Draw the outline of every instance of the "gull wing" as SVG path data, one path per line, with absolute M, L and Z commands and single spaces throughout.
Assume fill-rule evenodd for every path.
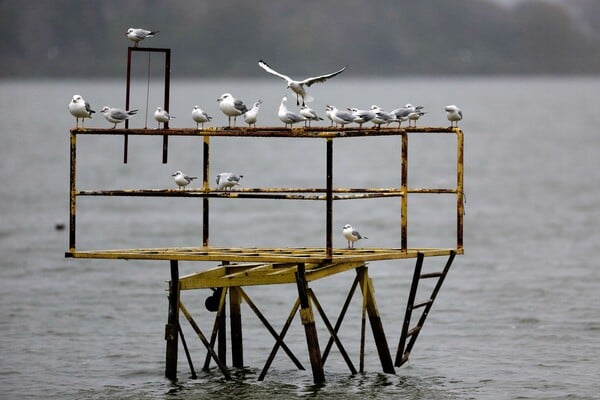
M 321 82 L 325 82 L 326 80 L 335 76 L 343 72 L 347 67 L 348 66 L 346 66 L 341 69 L 335 72 L 328 74 L 323 75 L 316 77 L 310 77 L 298 83 L 303 84 L 305 84 L 310 87 L 313 83 Z
M 267 64 L 262 60 L 258 61 L 259 66 L 267 72 L 279 77 L 289 82 L 293 81 L 290 77 L 280 73 L 274 70 Z

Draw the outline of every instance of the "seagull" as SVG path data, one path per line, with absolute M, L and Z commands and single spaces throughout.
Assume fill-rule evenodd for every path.
M 202 129 L 204 129 L 203 125 L 205 122 L 209 122 L 212 118 L 197 105 L 195 105 L 192 111 L 192 119 L 196 122 L 197 126 L 196 129 L 198 129 L 198 124 L 201 123 L 202 125 Z
M 311 96 L 306 93 L 304 86 L 305 85 L 309 87 L 313 84 L 319 82 L 324 82 L 328 79 L 333 77 L 343 72 L 348 67 L 346 66 L 335 72 L 315 77 L 311 77 L 300 81 L 293 80 L 288 76 L 280 73 L 274 70 L 262 60 L 258 61 L 259 66 L 267 72 L 286 80 L 288 85 L 287 87 L 296 93 L 297 101 L 297 105 L 300 105 L 299 97 L 302 97 L 302 105 L 304 106 L 306 102 L 310 102 L 314 100 Z
M 445 111 L 447 112 L 447 118 L 451 123 L 451 128 L 455 126 L 457 127 L 458 125 L 458 121 L 462 120 L 463 116 L 462 111 L 460 108 L 455 105 L 449 105 L 445 107 Z
M 260 108 L 261 103 L 262 105 L 262 100 L 258 100 L 258 101 L 254 103 L 251 109 L 244 114 L 244 119 L 247 124 L 248 122 L 248 124 L 250 128 L 253 124 L 255 128 L 256 126 L 257 116 L 259 112 Z
M 352 226 L 349 224 L 345 224 L 342 230 L 343 234 L 348 243 L 348 248 L 354 248 L 354 242 L 358 241 L 360 239 L 369 239 L 365 236 L 362 236 L 358 231 L 354 230 Z
M 217 186 L 217 190 L 227 190 L 227 189 L 231 190 L 234 186 L 239 185 L 239 182 L 243 175 L 237 175 L 230 172 L 223 172 L 218 174 L 216 180 Z
M 175 183 L 179 186 L 179 190 L 183 189 L 195 179 L 197 179 L 197 177 L 185 175 L 181 171 L 177 171 L 171 175 L 171 176 L 175 177 L 174 178 Z
M 396 122 L 396 118 L 394 114 L 386 112 L 377 105 L 372 105 L 370 109 L 375 115 L 371 122 L 373 122 L 379 129 L 383 123 L 384 124 L 388 125 L 392 122 Z
M 281 101 L 278 112 L 278 116 L 281 121 L 284 122 L 286 129 L 289 123 L 291 129 L 293 124 L 301 121 L 305 121 L 307 119 L 303 116 L 295 113 L 288 110 L 285 104 L 287 100 L 287 96 L 284 96 Z
M 300 114 L 306 119 L 305 124 L 305 126 L 311 127 L 310 126 L 311 121 L 319 121 L 324 119 L 320 117 L 319 117 L 314 110 L 309 107 L 305 105 L 303 105 L 300 110 Z
M 113 108 L 106 106 L 102 108 L 101 112 L 104 116 L 109 122 L 114 123 L 113 129 L 115 129 L 117 124 L 123 122 L 127 120 L 132 116 L 136 114 L 138 110 L 123 111 L 123 110 L 117 108 Z
M 401 123 L 408 120 L 408 115 L 412 112 L 414 107 L 407 105 L 411 107 L 406 106 L 392 110 L 390 113 L 394 115 L 399 127 L 401 126 Z
M 224 114 L 228 116 L 229 120 L 229 127 L 231 127 L 231 117 L 234 117 L 234 128 L 237 116 L 247 113 L 248 110 L 245 104 L 240 100 L 235 99 L 230 93 L 225 93 L 217 100 L 219 103 L 219 107 Z
M 131 40 L 135 42 L 134 47 L 137 47 L 139 42 L 147 37 L 152 37 L 156 34 L 160 32 L 158 31 L 153 31 L 137 28 L 129 28 L 126 33 L 127 37 Z
M 84 118 L 90 118 L 91 120 L 92 114 L 96 112 L 90 108 L 90 104 L 83 99 L 81 95 L 75 94 L 68 106 L 70 112 L 76 119 L 76 128 L 78 128 L 78 122 L 81 117 L 82 121 L 82 129 L 84 125 Z
M 169 114 L 168 111 L 164 110 L 163 111 L 161 107 L 157 107 L 156 111 L 154 113 L 154 118 L 158 123 L 158 128 L 159 130 L 160 126 L 161 121 L 163 124 L 163 128 L 168 121 L 175 118 L 175 117 Z
M 330 111 L 328 115 L 334 123 L 342 125 L 342 128 L 345 124 L 354 123 L 354 118 L 353 114 L 347 111 L 339 110 L 334 106 L 327 105 L 325 110 Z
M 422 116 L 426 114 L 427 113 L 419 110 L 418 110 L 411 112 L 408 116 L 409 124 L 409 128 L 411 125 L 411 121 L 414 121 L 413 127 L 416 127 L 417 120 Z
M 376 115 L 373 111 L 369 110 L 362 110 L 355 108 L 348 108 L 348 111 L 350 111 L 354 117 L 354 122 L 359 124 L 359 128 L 362 129 L 362 124 L 366 122 L 370 121 L 374 119 Z

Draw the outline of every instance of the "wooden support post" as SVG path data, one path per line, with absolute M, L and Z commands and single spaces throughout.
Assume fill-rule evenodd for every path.
M 243 348 L 242 331 L 241 308 L 240 309 L 241 302 L 241 298 L 238 287 L 231 287 L 229 291 L 230 309 L 231 341 L 232 363 L 233 367 L 238 368 L 243 368 Z
M 368 284 L 366 281 L 366 276 L 365 271 L 366 267 L 361 267 L 356 269 L 359 276 L 359 281 L 361 288 L 362 295 L 361 318 L 360 340 L 359 363 L 359 370 L 361 373 L 364 372 L 365 342 L 366 322 L 367 296 L 367 292 L 366 294 Z
M 305 275 L 305 265 L 299 262 L 296 274 L 296 279 L 300 302 L 300 314 L 302 323 L 305 329 L 307 344 L 313 375 L 313 380 L 315 384 L 322 384 L 325 380 L 324 373 L 315 322 L 308 293 L 308 286 Z
M 366 302 L 367 312 L 369 316 L 369 320 L 380 360 L 383 371 L 386 373 L 394 374 L 395 372 L 393 363 L 378 309 L 375 298 L 375 292 L 372 280 L 368 276 L 368 267 L 360 267 L 356 271 L 364 275 L 364 279 L 359 279 L 359 282 L 363 291 L 366 295 Z M 364 287 L 361 286 L 366 285 L 366 291 Z
M 169 287 L 169 297 L 168 320 L 165 330 L 165 338 L 167 342 L 166 349 L 166 363 L 165 376 L 172 381 L 177 381 L 178 332 L 179 318 L 179 279 L 178 260 L 171 260 L 170 263 L 171 275 L 171 279 Z

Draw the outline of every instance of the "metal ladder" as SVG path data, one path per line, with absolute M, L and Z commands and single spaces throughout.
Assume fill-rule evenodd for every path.
M 418 253 L 410 291 L 402 330 L 394 366 L 399 367 L 408 361 L 409 355 L 422 328 L 429 312 L 448 272 L 456 254 L 456 251 L 451 251 L 450 255 L 442 272 L 425 273 L 421 274 L 422 266 L 424 257 L 424 253 Z M 415 303 L 415 299 L 420 279 L 431 279 L 438 278 L 437 282 L 429 298 Z M 424 308 L 422 313 L 416 325 L 410 328 L 410 326 L 413 309 Z

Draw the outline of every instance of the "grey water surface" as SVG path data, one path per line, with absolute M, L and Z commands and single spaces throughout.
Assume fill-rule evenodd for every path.
M 179 358 L 179 381 L 174 384 L 164 378 L 164 327 L 167 316 L 166 282 L 170 279 L 168 262 L 64 259 L 68 244 L 68 230 L 55 230 L 55 224 L 68 222 L 69 130 L 75 123 L 66 106 L 73 94 L 81 94 L 97 112 L 86 127 L 111 127 L 98 112 L 105 105 L 124 107 L 124 80 L 73 80 L 1 81 L 0 207 L 0 398 L 13 399 L 198 399 L 251 399 L 308 397 L 318 399 L 592 399 L 600 394 L 600 284 L 598 263 L 600 208 L 600 147 L 599 78 L 482 78 L 339 79 L 312 87 L 313 108 L 324 116 L 325 105 L 366 108 L 375 103 L 387 110 L 409 103 L 424 105 L 427 113 L 418 123 L 424 126 L 448 126 L 443 107 L 454 102 L 464 110 L 465 156 L 465 254 L 457 257 L 407 364 L 390 374 L 383 374 L 370 332 L 366 342 L 365 372 L 352 376 L 338 351 L 333 350 L 325 366 L 326 384 L 313 386 L 302 326 L 297 316 L 285 340 L 308 370 L 301 371 L 280 351 L 263 383 L 256 380 L 274 341 L 246 304 L 242 304 L 245 369 L 234 371 L 234 382 L 225 382 L 214 364 L 209 372 L 200 371 L 206 352 L 185 321 L 183 327 L 199 377 L 192 380 L 182 351 Z M 185 198 L 79 198 L 77 249 L 183 246 L 201 245 L 202 201 Z M 170 174 L 179 169 L 190 175 L 202 175 L 202 140 L 198 138 L 170 138 L 168 164 L 161 164 L 162 139 L 130 137 L 128 163 L 123 165 L 121 136 L 85 137 L 78 137 L 78 189 L 175 188 Z M 211 244 L 222 246 L 324 246 L 324 203 L 318 202 L 224 199 L 211 202 Z M 227 170 L 244 174 L 244 187 L 325 187 L 325 142 L 320 139 L 217 138 L 211 139 L 211 175 Z M 227 119 L 218 109 L 216 99 L 226 91 L 250 104 L 261 98 L 263 103 L 257 126 L 282 125 L 275 115 L 286 88 L 275 79 L 253 80 L 173 80 L 171 87 L 171 127 L 192 127 L 191 110 L 196 103 L 214 117 L 210 126 L 225 126 Z M 342 187 L 391 187 L 399 182 L 399 138 L 343 138 L 334 141 L 334 185 Z M 370 238 L 358 243 L 364 247 L 399 247 L 399 199 L 375 199 L 337 202 L 334 209 L 335 247 L 346 246 L 340 227 L 349 222 Z M 412 187 L 451 187 L 455 186 L 456 139 L 450 135 L 410 135 L 409 182 Z M 447 195 L 409 197 L 409 246 L 450 247 L 455 244 L 455 199 Z M 373 262 L 368 265 L 389 344 L 394 351 L 399 336 L 414 260 Z M 295 286 L 247 287 L 247 293 L 279 331 L 295 299 Z M 161 104 L 161 84 L 135 81 L 131 108 L 140 108 L 130 127 L 156 127 L 151 112 Z M 311 284 L 331 319 L 336 318 L 354 276 L 349 272 Z M 339 334 L 354 363 L 358 365 L 361 299 L 356 295 Z M 210 332 L 214 316 L 203 309 L 208 290 L 182 294 L 182 298 L 205 333 Z M 181 275 L 203 270 L 216 264 L 182 262 Z M 425 268 L 440 269 L 446 259 L 426 259 Z M 326 343 L 327 333 L 317 316 L 320 343 Z M 287 107 L 296 110 L 291 92 Z

